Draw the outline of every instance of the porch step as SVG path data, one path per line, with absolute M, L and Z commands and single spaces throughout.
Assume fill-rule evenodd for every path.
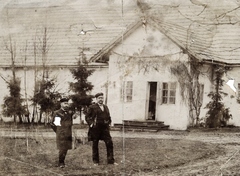
M 127 126 L 125 125 L 134 126 L 146 126 L 151 127 L 149 126 L 156 127 L 160 127 L 164 125 L 164 122 L 160 121 L 155 121 L 151 120 L 147 121 L 136 121 L 128 120 L 124 120 L 124 125 Z
M 123 123 L 125 124 L 114 124 L 113 129 L 114 130 L 122 130 L 124 127 L 124 130 L 131 131 L 156 131 L 165 130 L 169 129 L 169 125 L 164 125 L 164 122 L 150 121 L 135 121 L 125 120 Z

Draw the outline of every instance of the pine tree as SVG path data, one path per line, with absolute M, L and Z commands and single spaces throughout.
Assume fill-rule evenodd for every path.
M 207 104 L 205 108 L 209 109 L 207 113 L 206 126 L 212 128 L 220 127 L 222 126 L 226 126 L 227 122 L 231 117 L 231 115 L 229 112 L 229 108 L 226 108 L 223 102 L 222 101 L 222 96 L 226 96 L 228 94 L 224 92 L 223 93 L 222 88 L 224 80 L 222 78 L 223 74 L 224 74 L 225 70 L 224 68 L 220 66 L 217 66 L 213 68 L 215 75 L 214 84 L 215 82 L 215 90 L 210 92 L 208 95 L 212 100 Z
M 61 96 L 59 92 L 55 91 L 54 92 L 55 80 L 53 79 L 43 79 L 39 81 L 38 80 L 37 84 L 39 88 L 34 90 L 36 91 L 34 94 L 33 99 L 32 97 L 33 104 L 39 105 L 40 107 L 40 116 L 38 120 L 39 124 L 41 122 L 42 118 L 42 114 L 45 113 L 46 117 L 45 121 L 47 124 L 48 120 L 47 120 L 53 111 L 57 109 L 58 104 L 58 100 Z
M 81 112 L 82 108 L 85 111 L 87 107 L 91 104 L 92 100 L 92 96 L 90 95 L 89 94 L 93 88 L 93 85 L 87 80 L 89 76 L 91 76 L 93 72 L 93 70 L 88 70 L 87 68 L 87 64 L 86 60 L 83 64 L 80 60 L 78 63 L 78 67 L 70 70 L 72 74 L 75 81 L 75 82 L 69 82 L 70 90 L 75 93 L 69 96 L 72 100 L 72 106 L 71 108 L 80 112 Z
M 4 104 L 2 105 L 3 109 L 3 115 L 7 117 L 9 117 L 13 116 L 14 117 L 14 121 L 16 124 L 16 117 L 20 118 L 19 119 L 19 122 L 22 123 L 22 115 L 26 113 L 26 109 L 25 108 L 22 104 L 23 100 L 21 97 L 20 90 L 21 90 L 20 85 L 20 79 L 15 78 L 15 79 L 10 80 L 10 82 L 8 82 L 8 87 L 10 94 L 9 96 L 5 96 L 4 99 Z

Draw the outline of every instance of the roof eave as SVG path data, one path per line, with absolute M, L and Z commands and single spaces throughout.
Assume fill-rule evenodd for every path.
M 240 63 L 231 63 L 225 62 L 214 60 L 206 59 L 202 59 L 202 62 L 208 64 L 213 64 L 225 66 L 239 67 L 240 65 Z
M 99 52 L 92 57 L 90 58 L 89 62 L 95 62 L 99 59 L 105 54 L 107 53 L 123 40 L 123 38 L 127 37 L 129 35 L 136 29 L 142 25 L 142 21 L 141 19 L 137 19 L 132 25 L 128 26 L 126 30 L 120 34 L 117 38 L 112 41 L 114 42 L 111 42 L 100 50 Z

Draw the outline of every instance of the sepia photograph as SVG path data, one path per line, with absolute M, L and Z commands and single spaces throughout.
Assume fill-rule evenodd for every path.
M 0 149 L 0 176 L 201 176 L 240 176 L 240 22 L 240 0 L 0 0 Z

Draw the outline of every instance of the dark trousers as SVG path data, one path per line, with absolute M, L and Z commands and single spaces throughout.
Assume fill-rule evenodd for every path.
M 111 138 L 109 129 L 108 125 L 102 125 L 100 124 L 96 126 L 92 129 L 92 142 L 93 140 L 92 147 L 92 158 L 94 163 L 99 163 L 99 147 L 98 149 L 99 140 L 103 140 L 105 142 L 107 153 L 107 160 L 108 164 L 113 164 L 114 162 L 113 145 L 112 138 Z
M 65 149 L 63 150 L 59 150 L 59 164 L 64 164 L 65 158 L 67 154 L 67 151 L 69 151 Z
M 113 164 L 114 162 L 113 148 L 113 144 L 112 140 L 104 140 L 106 146 L 107 154 L 107 160 L 108 164 Z M 99 140 L 93 140 L 92 150 L 93 156 L 92 155 L 93 159 L 94 164 L 95 163 L 99 163 L 99 147 L 98 149 Z

